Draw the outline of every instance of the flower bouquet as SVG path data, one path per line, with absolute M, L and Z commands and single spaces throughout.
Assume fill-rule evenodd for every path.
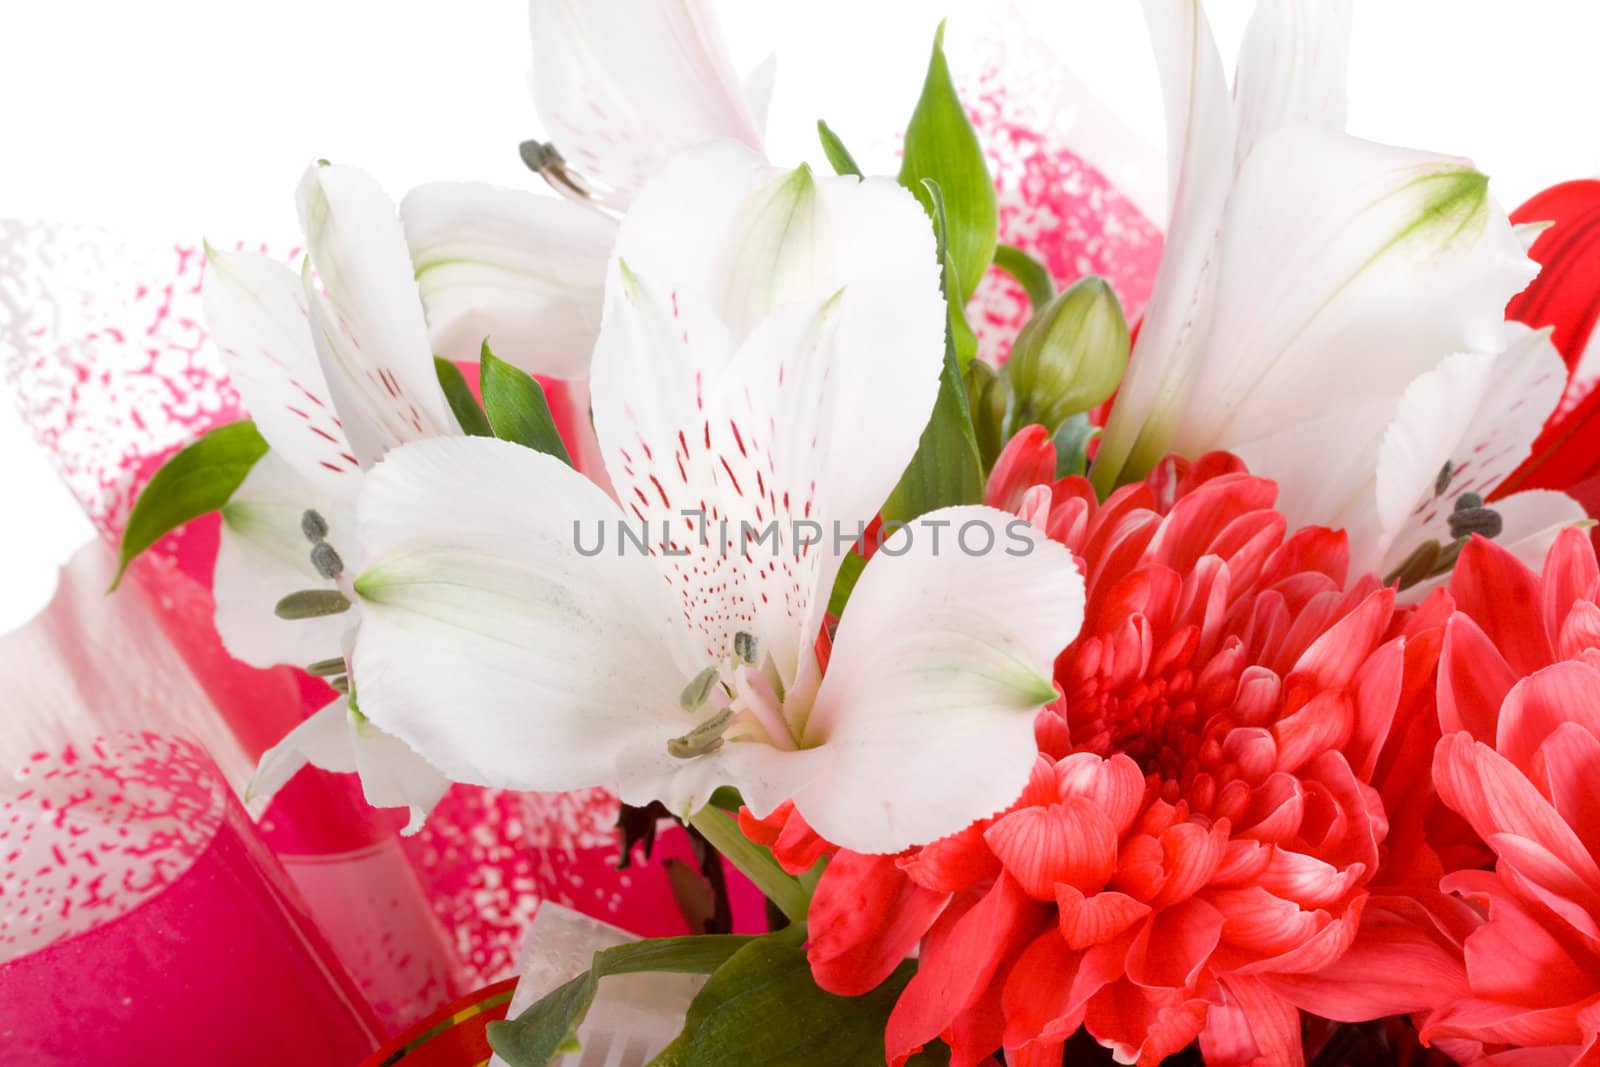
M 221 512 L 212 584 L 217 631 L 230 654 L 255 666 L 294 665 L 328 684 L 325 704 L 265 751 L 245 793 L 252 802 L 286 789 L 307 766 L 356 775 L 368 804 L 402 810 L 413 834 L 453 783 L 515 791 L 615 790 L 626 855 L 669 820 L 687 828 L 696 856 L 671 882 L 693 933 L 638 941 L 601 931 L 578 964 L 525 989 L 487 1039 L 511 1067 L 571 1062 L 617 1037 L 605 991 L 633 981 L 654 1029 L 617 1063 L 871 1065 L 1600 1063 L 1600 574 L 1583 504 L 1596 504 L 1592 375 L 1583 358 L 1600 288 L 1586 227 L 1600 209 L 1590 185 L 1559 187 L 1509 218 L 1467 161 L 1359 140 L 1343 132 L 1349 5 L 1331 0 L 1262 0 L 1246 35 L 1231 90 L 1198 0 L 1146 0 L 1167 112 L 1169 209 L 1158 271 L 1132 322 L 1115 284 L 1001 242 L 1001 198 L 938 31 L 894 173 L 871 173 L 826 122 L 812 164 L 769 158 L 762 144 L 768 68 L 744 85 L 703 6 L 532 1 L 536 96 L 548 136 L 520 150 L 558 197 L 473 184 L 425 185 L 397 205 L 361 170 L 317 160 L 296 193 L 306 253 L 297 271 L 262 253 L 205 248 L 204 318 L 250 420 L 223 424 L 172 456 L 143 489 L 122 533 L 122 567 L 184 523 Z M 730 895 L 748 882 L 766 899 L 766 917 L 734 925 Z M 979 284 L 999 274 L 1019 314 L 997 314 Z

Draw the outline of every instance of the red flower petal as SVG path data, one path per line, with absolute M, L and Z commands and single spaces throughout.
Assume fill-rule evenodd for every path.
M 1003 873 L 982 899 L 953 922 L 936 945 L 930 937 L 918 970 L 898 1000 L 886 1028 L 886 1049 L 891 1065 L 898 1067 L 928 1042 L 943 1032 L 962 1011 L 982 994 L 1003 958 L 1015 947 L 1034 937 L 1049 920 L 1049 910 L 1029 899 L 1009 876 Z
M 1037 1044 L 1051 1045 L 1068 1037 L 1081 1025 L 1087 1001 L 1108 983 L 1122 977 L 1126 945 L 1104 946 L 1086 952 L 1071 950 L 1055 930 L 1046 930 L 1024 951 L 1006 980 L 1001 1009 L 1007 1021 L 1004 1043 L 1008 1051 Z
M 1553 650 L 1544 625 L 1541 580 L 1506 548 L 1475 535 L 1462 551 L 1451 576 L 1450 591 L 1460 611 L 1473 617 L 1513 670 L 1521 676 L 1553 663 Z
M 1206 900 L 1191 898 L 1181 903 L 1155 912 L 1141 928 L 1129 949 L 1127 960 L 1128 977 L 1143 988 L 1191 989 L 1200 971 L 1218 945 L 1225 921 L 1222 913 Z
M 1203 1028 L 1208 1008 L 1207 1002 L 1175 991 L 1149 992 L 1124 978 L 1108 986 L 1090 1000 L 1086 1013 L 1086 1025 L 1090 1033 L 1102 1044 L 1113 1049 L 1119 1062 L 1145 1067 L 1157 1067 L 1162 1060 L 1185 1047 L 1197 1037 Z
M 901 868 L 914 882 L 932 891 L 943 893 L 959 893 L 992 879 L 999 873 L 1000 864 L 983 839 L 986 824 L 980 822 L 922 848 L 898 861 Z
M 1048 429 L 1035 423 L 1020 430 L 1005 445 L 995 463 L 986 485 L 985 504 L 1011 513 L 1016 512 L 1026 491 L 1034 486 L 1049 485 L 1054 481 L 1057 461 L 1056 451 Z
M 1303 1009 L 1326 1018 L 1350 1022 L 1424 1011 L 1470 995 L 1461 942 L 1465 930 L 1477 927 L 1482 918 L 1457 898 L 1428 892 L 1419 899 L 1410 895 L 1374 896 L 1365 909 L 1357 937 L 1348 951 L 1329 967 L 1311 974 L 1274 976 L 1272 987 Z M 1454 925 L 1458 932 L 1453 935 L 1447 928 Z
M 1090 893 L 1100 889 L 1111 876 L 1116 862 L 1117 836 L 1105 814 L 1086 798 L 1073 797 L 1049 806 L 1022 808 L 1000 818 L 984 832 L 984 840 L 1022 890 L 1037 901 L 1055 901 L 1055 885 L 1065 883 Z
M 1600 870 L 1581 842 L 1548 802 L 1512 763 L 1466 733 L 1459 733 L 1443 738 L 1434 756 L 1433 777 L 1443 802 L 1465 817 L 1479 837 L 1489 841 L 1497 835 L 1511 835 L 1532 841 L 1567 867 L 1578 879 L 1600 892 Z
M 1201 1050 L 1207 1067 L 1300 1067 L 1304 1062 L 1299 1012 L 1261 980 L 1242 976 L 1221 979 L 1221 1003 L 1212 1006 L 1207 1015 L 1205 1028 L 1199 1036 Z
M 1056 900 L 1059 912 L 1059 932 L 1068 948 L 1082 949 L 1113 940 L 1151 912 L 1149 905 L 1117 892 L 1107 891 L 1087 896 L 1072 886 L 1061 884 L 1056 887 Z
M 1575 723 L 1566 723 L 1557 727 L 1546 740 L 1537 758 L 1547 782 L 1550 799 L 1557 812 L 1579 837 L 1592 856 L 1600 857 L 1600 790 L 1595 787 L 1600 781 L 1600 738 L 1587 728 Z
M 1581 529 L 1567 528 L 1560 532 L 1547 555 L 1542 573 L 1543 591 L 1542 603 L 1546 629 L 1549 634 L 1559 634 L 1564 618 L 1579 599 L 1593 601 L 1600 597 L 1600 569 L 1593 542 Z
M 1496 733 L 1501 704 L 1520 675 L 1506 662 L 1495 644 L 1470 616 L 1458 614 L 1448 622 L 1439 666 L 1438 687 L 1438 715 L 1441 728 L 1446 733 L 1468 730 L 1475 739 L 1491 743 Z
M 1533 777 L 1537 776 L 1533 757 L 1547 737 L 1562 723 L 1577 723 L 1600 737 L 1600 671 L 1582 662 L 1563 662 L 1533 673 L 1516 684 L 1507 695 L 1501 710 L 1495 746 L 1499 753 Z
M 950 897 L 920 887 L 897 869 L 893 856 L 862 856 L 846 851 L 832 857 L 809 907 L 808 924 L 812 937 L 807 954 L 819 987 L 840 995 L 860 995 L 876 987 L 906 958 L 943 909 Z
M 1090 802 L 1103 813 L 1118 836 L 1126 832 L 1133 822 L 1144 800 L 1146 790 L 1145 777 L 1133 760 L 1121 753 L 1105 759 L 1090 753 L 1074 753 L 1061 760 L 1054 768 L 1060 798 L 1080 797 Z
M 1541 272 L 1531 285 L 1507 304 L 1507 317 L 1534 327 L 1553 326 L 1552 341 L 1572 368 L 1587 344 L 1600 310 L 1600 181 L 1582 180 L 1562 183 L 1541 192 L 1510 214 L 1515 223 L 1550 222 L 1556 224 L 1538 236 L 1530 250 L 1530 256 L 1541 265 Z

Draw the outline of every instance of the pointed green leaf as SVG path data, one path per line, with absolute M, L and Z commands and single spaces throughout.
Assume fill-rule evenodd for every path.
M 932 214 L 934 208 L 924 179 L 932 179 L 942 188 L 948 215 L 948 244 L 956 269 L 959 297 L 954 303 L 963 306 L 985 273 L 995 252 L 998 215 L 995 191 L 977 136 L 956 93 L 943 50 L 944 23 L 939 24 L 922 93 L 907 127 L 900 180 Z
M 495 436 L 555 457 L 570 465 L 571 460 L 557 430 L 542 388 L 532 376 L 495 356 L 485 340 L 480 355 L 480 383 L 487 420 Z
M 218 427 L 169 458 L 141 491 L 125 527 L 119 553 L 119 567 L 110 589 L 114 591 L 129 563 L 167 533 L 188 522 L 224 506 L 258 460 L 269 450 L 252 421 L 245 420 Z
M 825 155 L 836 174 L 862 177 L 862 171 L 847 148 L 839 138 L 823 120 L 819 119 L 817 125 L 819 137 Z
M 684 1030 L 654 1064 L 691 1064 L 695 1067 L 745 1067 L 755 1063 L 770 1067 L 883 1067 L 884 1034 L 890 1011 L 916 969 L 914 962 L 905 962 L 880 987 L 860 997 L 844 997 L 822 991 L 815 983 L 804 948 L 773 938 L 761 938 L 743 947 L 713 974 L 687 1011 Z
M 884 521 L 906 521 L 943 506 L 981 503 L 983 496 L 983 477 L 980 456 L 952 341 L 947 338 L 945 361 L 938 396 L 929 422 L 923 432 L 917 451 L 898 484 L 882 508 Z
M 653 939 L 616 946 L 596 953 L 590 969 L 548 994 L 512 1020 L 491 1022 L 486 1031 L 492 1049 L 512 1067 L 545 1067 L 557 1054 L 576 1048 L 576 1033 L 594 1000 L 601 978 L 611 975 L 651 972 L 711 974 L 756 938 L 742 935 L 707 935 Z
M 435 356 L 436 375 L 450 407 L 463 431 L 470 435 L 490 437 L 494 435 L 487 419 L 467 383 L 461 370 L 453 361 Z
M 958 368 L 964 371 L 977 356 L 977 338 L 966 318 L 962 302 L 959 298 L 960 288 L 959 276 L 952 257 L 947 250 L 945 257 L 945 269 L 947 304 L 950 331 L 957 358 Z
M 1012 245 L 1000 244 L 995 249 L 994 264 L 1013 278 L 1025 291 L 1033 308 L 1037 310 L 1049 303 L 1056 294 L 1055 282 L 1047 268 L 1028 253 Z
M 984 474 L 958 355 L 954 318 L 947 323 L 945 361 L 935 405 L 916 452 L 901 479 L 880 511 L 885 521 L 907 521 L 939 507 L 982 502 Z M 944 276 L 948 292 L 952 268 L 946 252 L 946 218 L 941 186 L 930 178 L 921 184 L 928 197 L 936 231 L 938 252 L 945 265 Z M 952 309 L 959 306 L 946 298 Z
M 928 199 L 929 209 L 936 235 L 936 247 L 941 266 L 941 288 L 946 300 L 949 333 L 954 345 L 959 368 L 963 373 L 976 355 L 978 339 L 965 318 L 959 270 L 952 257 L 948 240 L 948 220 L 942 188 L 935 179 L 925 178 L 920 183 Z

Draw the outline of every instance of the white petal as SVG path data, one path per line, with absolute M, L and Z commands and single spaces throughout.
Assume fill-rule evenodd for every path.
M 730 286 L 743 280 L 731 277 L 730 266 L 747 240 L 746 230 L 772 200 L 785 175 L 741 143 L 719 141 L 673 154 L 649 182 L 637 189 L 619 231 L 614 254 L 634 272 L 659 287 L 669 279 L 673 290 L 690 292 L 709 314 L 725 319 L 723 301 Z M 760 236 L 770 258 L 778 258 L 768 230 Z
M 626 207 L 629 195 L 676 150 L 718 139 L 733 139 L 760 150 L 761 134 L 708 3 L 698 0 L 646 5 L 620 0 L 530 0 L 534 100 L 549 137 L 577 172 L 614 192 L 605 201 L 617 208 Z
M 319 491 L 272 451 L 262 457 L 221 511 L 220 537 L 213 578 L 217 628 L 229 655 L 261 668 L 282 664 L 302 666 L 341 654 L 342 637 L 355 618 L 349 613 L 304 620 L 283 620 L 274 613 L 275 604 L 284 596 L 303 589 L 335 589 L 336 583 L 320 576 L 310 561 L 310 546 L 300 527 L 305 510 L 316 509 L 329 525 L 328 541 L 352 563 L 358 550 L 351 505 Z M 361 473 L 348 475 L 352 492 L 360 485 Z
M 1256 5 L 1242 44 L 1236 73 L 1235 97 L 1238 120 L 1238 141 L 1235 152 L 1236 164 L 1242 162 L 1265 133 L 1284 126 L 1307 124 L 1343 132 L 1347 107 L 1347 76 L 1351 13 L 1350 0 L 1264 0 Z
M 414 439 L 460 432 L 437 380 L 431 348 L 407 246 L 393 202 L 369 176 L 355 168 L 312 165 L 302 179 L 297 198 L 310 261 L 326 294 L 318 293 L 308 277 L 305 282 L 316 348 L 347 436 L 364 465 L 374 462 L 388 448 Z
M 341 426 L 312 341 L 301 282 L 287 267 L 258 253 L 226 253 L 208 247 L 203 303 L 207 330 L 220 349 L 230 377 L 253 420 L 275 453 L 323 493 L 353 493 L 353 487 L 342 485 L 360 469 Z
M 812 174 L 805 167 L 791 172 L 771 167 L 741 145 L 723 142 L 679 153 L 638 193 L 622 224 L 616 254 L 639 276 L 661 290 L 669 278 L 672 290 L 710 304 L 709 311 L 726 324 L 737 342 L 773 307 L 826 300 L 845 286 L 904 279 L 903 288 L 925 293 L 927 278 L 938 278 L 930 225 L 920 205 L 894 181 Z
M 1355 554 L 1355 573 L 1364 574 L 1375 565 L 1370 549 L 1382 539 L 1374 488 L 1380 445 L 1399 405 L 1396 396 L 1379 396 L 1353 400 L 1319 417 L 1306 419 L 1232 448 L 1254 474 L 1275 479 L 1278 487 L 1277 508 L 1287 517 L 1291 528 L 1307 525 L 1322 525 L 1345 529 Z
M 1486 497 L 1526 458 L 1546 419 L 1560 401 L 1566 383 L 1566 367 L 1545 331 L 1536 332 L 1514 322 L 1505 326 L 1511 344 L 1500 354 L 1456 354 L 1406 388 L 1395 419 L 1385 436 L 1377 467 L 1376 498 L 1383 538 L 1374 546 L 1353 546 L 1355 562 L 1370 560 L 1375 570 L 1394 567 L 1423 540 L 1450 543 L 1449 518 L 1455 499 L 1468 491 Z M 1452 473 L 1441 493 L 1436 483 L 1446 462 Z
M 934 511 L 910 529 L 910 545 L 901 557 L 890 556 L 891 539 L 866 567 L 840 624 L 829 666 L 805 732 L 807 743 L 820 742 L 828 757 L 821 774 L 794 798 L 798 808 L 821 836 L 858 852 L 892 852 L 951 833 L 1006 806 L 1020 793 L 1036 755 L 1032 724 L 1039 707 L 1054 698 L 1053 661 L 1081 628 L 1084 603 L 1083 581 L 1070 552 L 1021 520 L 992 508 L 958 507 Z M 929 522 L 948 521 L 935 548 Z M 994 535 L 994 546 L 984 552 L 985 532 Z M 971 522 L 965 543 L 960 531 Z
M 273 796 L 303 767 L 308 763 L 324 770 L 340 773 L 354 772 L 358 767 L 347 699 L 341 696 L 299 724 L 262 755 L 256 771 L 245 790 L 245 801 Z
M 677 667 L 663 636 L 673 631 L 666 588 L 652 560 L 632 550 L 618 554 L 615 543 L 618 508 L 599 489 L 556 459 L 507 442 L 476 437 L 423 441 L 397 450 L 368 474 L 358 520 L 370 562 L 355 584 L 365 610 L 352 661 L 362 712 L 455 781 L 519 789 L 560 790 L 618 783 L 618 761 L 633 748 L 659 749 L 693 724 L 677 705 L 684 681 L 694 673 Z M 606 551 L 586 557 L 574 545 L 579 529 L 587 551 L 600 524 L 606 524 Z
M 815 780 L 826 765 L 830 754 L 824 749 L 782 750 L 762 742 L 728 742 L 713 752 L 687 760 L 669 756 L 664 745 L 636 747 L 625 754 L 620 764 L 620 797 L 625 803 L 643 806 L 656 799 L 683 818 L 705 806 L 716 787 L 731 786 L 737 788 L 745 805 L 764 816 Z
M 570 379 L 587 376 L 590 357 L 599 327 L 606 265 L 617 227 L 609 217 L 568 201 L 477 183 L 439 183 L 416 188 L 403 199 L 400 210 L 436 354 L 458 361 L 476 361 L 486 337 L 496 355 L 532 373 Z
M 710 546 L 684 537 L 690 556 L 668 564 L 711 658 L 721 658 L 735 630 L 752 629 L 776 660 L 785 683 L 793 682 L 834 574 L 833 521 L 850 533 L 871 520 L 912 456 L 935 398 L 943 355 L 944 309 L 930 228 L 916 200 L 892 183 L 814 178 L 804 172 L 753 171 L 748 152 L 722 144 L 683 154 L 642 191 L 624 225 L 604 326 L 594 365 L 595 423 L 620 500 L 638 517 L 683 522 L 683 510 L 703 511 L 739 537 L 746 522 L 758 533 L 776 520 L 783 547 L 793 545 L 796 521 L 818 524 L 801 536 L 823 538 L 826 547 L 795 561 L 767 548 L 772 566 L 721 552 L 714 532 Z M 747 199 L 705 203 L 706 188 L 745 189 Z M 748 332 L 734 355 L 729 333 Z M 691 237 L 695 228 L 711 235 L 702 246 Z
M 1452 352 L 1497 350 L 1505 303 L 1534 273 L 1505 216 L 1486 193 L 1482 177 L 1457 160 L 1381 146 L 1304 126 L 1268 134 L 1245 164 L 1230 200 L 1217 250 L 1215 306 L 1203 352 L 1197 356 L 1171 447 L 1190 456 L 1215 448 L 1235 448 L 1294 425 L 1402 392 L 1410 381 Z
M 1235 118 L 1218 51 L 1199 0 L 1144 0 L 1144 9 L 1162 81 L 1167 133 L 1169 221 L 1158 272 L 1140 329 L 1138 342 L 1097 454 L 1098 469 L 1114 474 L 1134 451 L 1146 418 L 1168 410 L 1184 379 L 1195 345 L 1206 333 L 1215 281 L 1210 256 L 1234 174 Z
M 420 830 L 428 814 L 437 804 L 452 783 L 403 742 L 368 721 L 353 719 L 347 725 L 347 734 L 352 738 L 354 768 L 359 774 L 365 799 L 375 807 L 409 807 L 411 814 L 403 834 L 413 834 Z M 324 766 L 313 756 L 311 762 Z
M 777 53 L 772 53 L 748 73 L 743 80 L 744 93 L 750 107 L 758 132 L 765 130 L 771 100 L 775 85 L 777 69 Z

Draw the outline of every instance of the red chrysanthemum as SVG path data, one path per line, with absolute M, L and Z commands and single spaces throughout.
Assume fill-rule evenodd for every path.
M 1460 940 L 1465 987 L 1457 999 L 1437 1006 L 1423 1033 L 1465 1062 L 1561 1067 L 1600 1064 L 1600 789 L 1600 565 L 1589 537 L 1573 528 L 1559 535 L 1539 576 L 1492 542 L 1475 540 L 1461 554 L 1450 587 L 1457 609 L 1449 624 L 1439 668 L 1438 714 L 1445 733 L 1434 755 L 1432 776 L 1441 799 L 1466 820 L 1492 853 L 1493 869 L 1470 867 L 1447 874 L 1440 887 L 1476 903 L 1487 919 Z
M 915 949 L 921 964 L 887 1025 L 887 1053 L 896 1066 L 936 1036 L 951 1044 L 958 1067 L 1005 1047 L 1009 1064 L 1059 1064 L 1064 1040 L 1081 1026 L 1125 1061 L 1151 1065 L 1198 1038 L 1209 1065 L 1301 1063 L 1299 1016 L 1277 982 L 1321 969 L 1341 956 L 1354 935 L 1388 828 L 1379 794 L 1368 784 L 1400 701 L 1405 675 L 1405 637 L 1392 637 L 1394 593 L 1369 577 L 1348 585 L 1344 534 L 1316 527 L 1288 533 L 1271 482 L 1251 476 L 1229 455 L 1165 463 L 1144 483 L 1124 487 L 1101 505 L 1081 477 L 1035 486 L 1049 441 L 1032 430 L 1013 440 L 990 482 L 990 503 L 1010 505 L 1075 551 L 1087 578 L 1088 603 L 1083 631 L 1055 666 L 1062 697 L 1037 719 L 1040 755 L 1029 786 L 1012 808 L 952 836 L 897 856 L 833 855 L 810 911 L 810 959 L 821 986 L 846 995 L 870 990 Z

